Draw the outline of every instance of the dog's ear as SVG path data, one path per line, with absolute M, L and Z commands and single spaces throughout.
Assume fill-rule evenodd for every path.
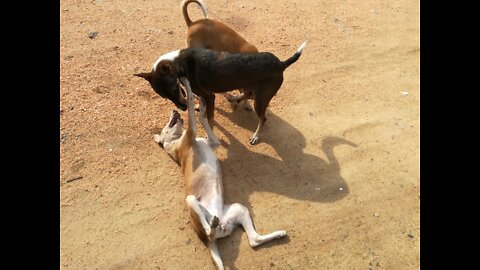
M 164 74 L 169 74 L 169 75 L 173 74 L 173 67 L 171 63 L 167 62 L 168 63 L 162 63 L 159 68 L 160 68 L 160 72 Z
M 152 77 L 152 73 L 150 72 L 146 73 L 142 73 L 132 74 L 135 76 L 141 77 L 147 80 L 148 81 L 150 81 Z

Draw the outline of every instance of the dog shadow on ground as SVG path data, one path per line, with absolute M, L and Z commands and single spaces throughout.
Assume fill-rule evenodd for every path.
M 269 192 L 299 200 L 324 203 L 336 201 L 348 195 L 349 189 L 347 184 L 340 174 L 340 165 L 334 154 L 334 148 L 343 145 L 357 147 L 357 145 L 343 138 L 331 136 L 323 138 L 320 142 L 312 141 L 308 142 L 319 147 L 326 156 L 326 160 L 310 154 L 304 153 L 307 141 L 300 131 L 271 112 L 267 110 L 267 121 L 261 134 L 259 143 L 265 143 L 271 146 L 278 155 L 273 157 L 249 150 L 245 145 L 248 144 L 248 138 L 237 138 L 216 122 L 214 132 L 223 133 L 227 138 L 230 144 L 224 145 L 227 149 L 227 157 L 221 162 L 225 197 L 226 203 L 242 203 L 249 209 L 255 225 L 255 214 L 249 202 L 250 195 L 255 192 Z M 237 230 L 230 237 L 219 241 L 220 249 L 225 265 L 236 270 L 234 263 L 238 254 L 238 246 L 242 236 L 242 230 Z M 258 122 L 256 114 L 252 112 L 238 111 L 228 112 L 217 107 L 215 111 L 239 126 L 254 132 Z M 285 244 L 290 241 L 288 237 L 267 243 L 256 248 L 258 249 L 281 244 Z M 257 228 L 260 233 L 268 233 L 261 228 Z

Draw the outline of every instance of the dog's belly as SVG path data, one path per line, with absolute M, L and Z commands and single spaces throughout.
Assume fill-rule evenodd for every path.
M 197 197 L 200 202 L 212 215 L 221 216 L 223 207 L 223 191 L 220 164 L 215 154 L 207 143 L 201 139 L 197 141 L 193 149 L 192 176 L 188 184 L 189 193 Z

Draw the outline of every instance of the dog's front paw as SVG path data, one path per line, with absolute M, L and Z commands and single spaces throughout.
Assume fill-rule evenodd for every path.
M 281 238 L 286 236 L 287 234 L 288 233 L 284 230 L 280 230 L 282 231 L 278 231 L 278 233 L 277 238 Z
M 161 135 L 157 134 L 154 134 L 153 137 L 155 142 L 157 143 L 161 143 Z

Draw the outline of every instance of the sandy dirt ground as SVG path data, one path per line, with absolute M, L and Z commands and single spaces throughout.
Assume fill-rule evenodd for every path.
M 303 41 L 308 40 L 307 48 L 299 60 L 285 71 L 283 85 L 271 102 L 267 112 L 267 122 L 259 144 L 252 146 L 247 142 L 257 124 L 256 113 L 232 108 L 223 96 L 217 96 L 214 131 L 224 144 L 216 150 L 224 175 L 225 199 L 227 203 L 240 202 L 249 208 L 259 234 L 281 229 L 288 231 L 288 237 L 251 249 L 244 231 L 239 229 L 231 236 L 218 242 L 226 269 L 420 269 L 420 257 L 419 74 L 420 70 L 419 1 L 287 0 L 206 0 L 210 17 L 221 20 L 236 30 L 262 51 L 271 51 L 283 60 L 291 56 Z M 60 0 L 60 232 L 60 269 L 215 269 L 209 253 L 190 227 L 180 167 L 153 140 L 152 135 L 164 126 L 174 105 L 158 96 L 143 79 L 131 75 L 136 72 L 148 71 L 160 55 L 185 46 L 186 26 L 180 11 L 180 1 L 138 0 L 111 1 Z M 192 3 L 188 9 L 192 20 L 202 18 L 200 9 Z

